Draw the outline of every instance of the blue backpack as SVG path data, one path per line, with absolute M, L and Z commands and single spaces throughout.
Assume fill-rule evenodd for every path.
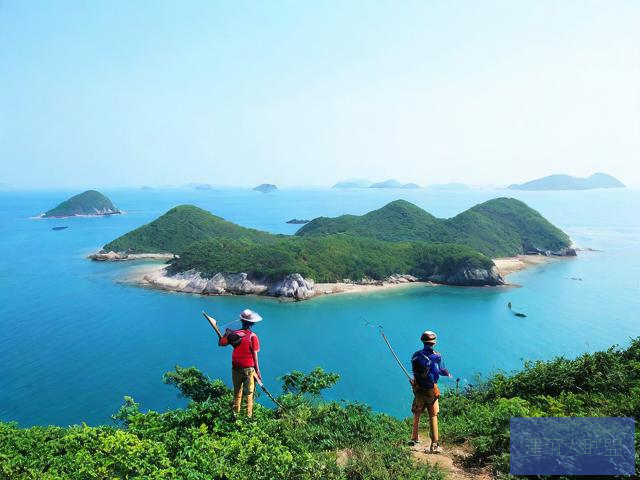
M 434 353 L 427 355 L 423 349 L 414 353 L 411 361 L 414 374 L 418 386 L 422 389 L 429 389 L 434 388 L 434 384 L 437 382 L 439 369 L 438 363 L 435 361 L 438 354 Z

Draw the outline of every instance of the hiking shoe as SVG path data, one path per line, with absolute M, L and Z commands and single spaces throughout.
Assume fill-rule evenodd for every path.
M 417 446 L 421 444 L 421 442 L 422 441 L 418 440 L 411 439 L 408 443 L 409 446 Z
M 437 442 L 432 442 L 430 446 L 430 453 L 435 454 L 441 453 L 442 452 L 442 448 L 440 446 Z

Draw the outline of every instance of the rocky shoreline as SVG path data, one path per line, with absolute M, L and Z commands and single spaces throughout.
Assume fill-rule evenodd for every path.
M 210 277 L 206 277 L 194 269 L 169 275 L 166 264 L 139 269 L 138 273 L 126 282 L 161 290 L 206 295 L 260 295 L 299 300 L 304 300 L 327 294 L 370 291 L 410 284 L 443 285 L 471 287 L 508 285 L 504 278 L 510 274 L 526 268 L 551 262 L 557 259 L 575 256 L 575 249 L 566 252 L 533 253 L 503 258 L 494 259 L 495 264 L 491 269 L 477 268 L 465 268 L 449 274 L 434 274 L 425 278 L 419 278 L 406 274 L 395 274 L 383 280 L 365 279 L 356 281 L 347 279 L 331 283 L 317 283 L 297 273 L 292 273 L 277 281 L 250 278 L 247 273 L 218 273 Z M 158 254 L 144 253 L 107 252 L 103 250 L 89 256 L 92 261 L 114 262 L 140 260 L 171 260 L 177 256 L 169 253 Z
M 164 264 L 150 268 L 141 270 L 134 276 L 129 279 L 130 283 L 162 290 L 203 295 L 262 295 L 297 300 L 305 300 L 323 295 L 347 292 L 359 292 L 412 284 L 441 284 L 461 286 L 500 286 L 506 283 L 495 267 L 490 270 L 480 269 L 465 269 L 450 275 L 433 275 L 425 279 L 406 274 L 394 274 L 383 280 L 365 279 L 355 281 L 348 279 L 333 283 L 317 283 L 295 272 L 276 282 L 252 279 L 245 273 L 218 273 L 209 278 L 194 269 L 169 275 Z
M 107 252 L 102 250 L 96 253 L 90 254 L 88 258 L 94 261 L 112 262 L 123 261 L 128 261 L 146 259 L 166 260 L 170 260 L 176 257 L 176 255 L 169 253 L 145 253 L 137 254 L 111 251 Z

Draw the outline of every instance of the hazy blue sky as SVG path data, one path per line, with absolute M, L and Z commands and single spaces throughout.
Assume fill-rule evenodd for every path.
M 272 182 L 282 185 L 331 184 L 346 177 L 389 178 L 426 184 L 455 181 L 479 184 L 505 184 L 557 172 L 584 175 L 603 170 L 630 184 L 640 184 L 640 1 L 524 1 L 269 1 L 184 2 L 136 1 L 0 1 L 0 182 L 20 187 L 82 187 L 177 184 L 192 182 L 241 185 Z

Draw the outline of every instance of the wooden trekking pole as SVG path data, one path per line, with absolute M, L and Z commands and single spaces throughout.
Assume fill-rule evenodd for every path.
M 223 336 L 218 327 L 215 319 L 207 314 L 205 311 L 202 311 L 203 316 L 206 318 L 215 331 L 219 338 L 221 340 Z

